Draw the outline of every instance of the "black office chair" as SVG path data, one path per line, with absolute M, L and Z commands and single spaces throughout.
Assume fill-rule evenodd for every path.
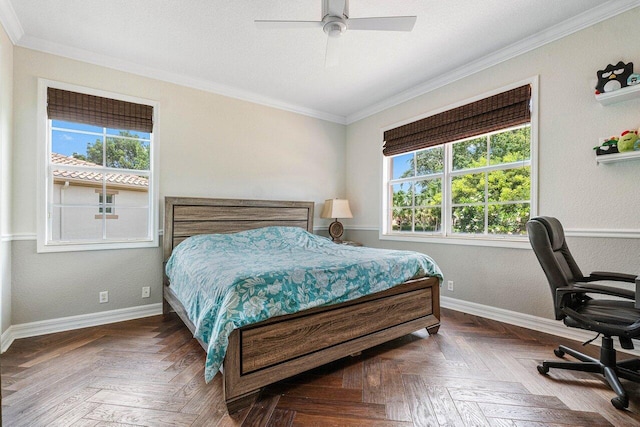
M 531 219 L 526 225 L 530 242 L 548 280 L 552 293 L 557 320 L 563 320 L 568 327 L 590 330 L 603 335 L 599 360 L 567 347 L 560 345 L 554 352 L 556 356 L 561 358 L 567 353 L 581 362 L 545 361 L 536 368 L 542 375 L 547 374 L 550 368 L 556 368 L 601 373 L 618 396 L 610 400 L 615 408 L 620 409 L 628 407 L 628 397 L 620 382 L 619 377 L 640 383 L 640 359 L 633 359 L 617 362 L 612 337 L 619 337 L 621 347 L 625 349 L 633 349 L 632 338 L 640 337 L 640 309 L 635 308 L 635 291 L 594 284 L 582 284 L 597 281 L 614 281 L 635 283 L 636 275 L 607 272 L 594 272 L 584 277 L 566 245 L 564 233 L 561 223 L 554 217 L 537 217 Z M 623 299 L 593 299 L 586 294 L 599 294 L 622 298 Z

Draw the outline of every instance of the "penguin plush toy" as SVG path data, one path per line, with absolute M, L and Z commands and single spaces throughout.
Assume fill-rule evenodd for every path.
M 624 64 L 621 60 L 615 65 L 609 64 L 604 70 L 600 70 L 597 72 L 598 82 L 595 88 L 597 94 L 614 91 L 623 88 L 627 86 L 627 80 L 630 75 L 633 74 L 633 63 Z

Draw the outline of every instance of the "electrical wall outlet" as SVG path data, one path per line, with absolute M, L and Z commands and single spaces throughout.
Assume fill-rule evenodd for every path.
M 448 291 L 454 291 L 454 282 L 450 280 L 447 283 Z
M 142 287 L 142 298 L 149 298 L 150 296 L 150 287 L 146 286 L 147 287 Z
M 101 291 L 99 294 L 99 303 L 108 303 L 108 291 Z

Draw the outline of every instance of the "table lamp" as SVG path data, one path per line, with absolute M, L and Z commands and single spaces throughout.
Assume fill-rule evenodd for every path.
M 353 216 L 350 209 L 348 199 L 327 199 L 325 202 L 324 207 L 321 214 L 321 218 L 334 218 L 334 222 L 331 223 L 328 230 L 333 241 L 339 240 L 343 233 L 344 229 L 342 224 L 338 220 L 338 218 L 352 218 Z

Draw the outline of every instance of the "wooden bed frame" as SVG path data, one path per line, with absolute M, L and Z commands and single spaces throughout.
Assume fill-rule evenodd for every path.
M 234 330 L 229 338 L 229 345 L 223 365 L 224 393 L 228 411 L 232 413 L 252 403 L 264 386 L 328 363 L 424 328 L 431 334 L 437 333 L 440 324 L 439 283 L 437 278 L 427 277 L 409 281 L 385 291 L 340 304 L 311 309 L 270 319 Z M 176 245 L 191 235 L 213 233 L 228 233 L 274 225 L 297 226 L 313 232 L 314 202 L 219 199 L 166 197 L 163 244 L 165 264 Z M 168 278 L 164 274 L 163 299 L 163 311 L 166 315 L 172 308 L 192 332 L 196 330 L 185 310 L 169 286 Z M 200 341 L 205 351 L 207 345 Z

